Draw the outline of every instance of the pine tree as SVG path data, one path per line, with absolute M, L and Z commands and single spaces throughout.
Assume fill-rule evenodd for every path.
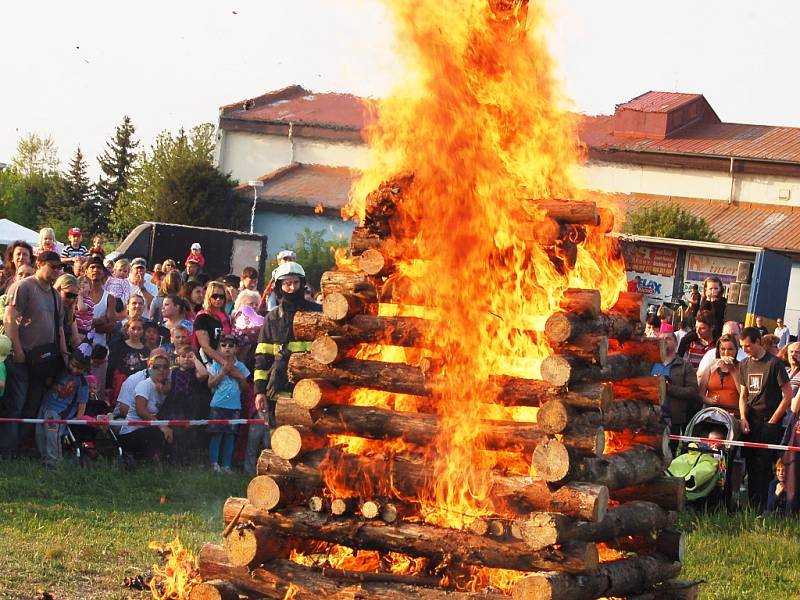
M 104 231 L 108 228 L 108 216 L 117 205 L 120 197 L 127 189 L 133 165 L 136 159 L 135 150 L 139 142 L 133 138 L 135 130 L 130 118 L 127 114 L 123 119 L 122 124 L 117 127 L 114 138 L 107 143 L 107 148 L 103 154 L 98 160 L 102 173 L 96 186 L 98 209 L 97 229 Z
M 41 209 L 41 221 L 56 230 L 57 237 L 63 236 L 68 228 L 77 226 L 89 231 L 95 230 L 98 217 L 95 203 L 93 186 L 87 174 L 88 167 L 83 154 L 78 146 L 69 166 L 69 170 L 60 177 L 61 184 L 56 194 L 50 194 Z

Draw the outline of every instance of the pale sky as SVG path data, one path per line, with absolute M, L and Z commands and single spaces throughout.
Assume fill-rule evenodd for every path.
M 295 83 L 316 91 L 334 91 L 376 96 L 386 94 L 403 73 L 394 51 L 391 21 L 378 0 L 244 0 L 186 1 L 9 0 L 0 4 L 0 162 L 9 162 L 20 136 L 30 131 L 54 135 L 64 167 L 79 143 L 96 174 L 96 159 L 125 113 L 131 116 L 143 145 L 150 146 L 158 132 L 217 120 L 218 107 Z M 800 3 L 770 0 L 761 3 L 739 0 L 674 0 L 666 4 L 640 0 L 549 0 L 553 19 L 552 50 L 559 63 L 559 76 L 577 111 L 593 114 L 611 114 L 615 105 L 651 89 L 704 93 L 723 121 L 800 126 L 800 88 L 793 60 Z

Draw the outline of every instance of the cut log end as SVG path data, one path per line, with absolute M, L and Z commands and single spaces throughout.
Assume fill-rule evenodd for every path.
M 347 319 L 356 314 L 362 313 L 367 305 L 361 297 L 350 294 L 346 294 L 338 292 L 333 292 L 324 297 L 322 304 L 322 311 L 325 316 L 335 321 L 341 321 Z
M 572 369 L 570 364 L 564 356 L 552 355 L 543 359 L 541 365 L 541 374 L 543 379 L 553 386 L 564 386 L 569 382 Z
M 388 269 L 390 263 L 378 249 L 371 248 L 364 251 L 360 256 L 358 261 L 361 269 L 369 275 L 375 275 L 384 274 Z
M 538 445 L 534 451 L 533 456 L 533 466 L 539 477 L 549 482 L 554 482 L 563 480 L 568 474 L 570 470 L 570 456 L 567 448 L 562 442 L 553 439 Z
M 545 335 L 551 343 L 557 344 L 565 342 L 569 339 L 572 333 L 572 326 L 570 321 L 564 313 L 558 312 L 549 316 L 545 323 L 544 328 Z
M 221 580 L 211 580 L 194 585 L 189 594 L 189 600 L 239 600 L 239 590 L 229 582 Z
M 346 351 L 350 345 L 342 338 L 324 335 L 315 340 L 311 345 L 310 352 L 313 359 L 324 365 L 330 365 L 340 360 L 346 356 Z
M 323 447 L 326 443 L 327 438 L 312 431 L 305 427 L 286 425 L 282 425 L 274 430 L 271 435 L 271 446 L 274 454 L 281 458 L 289 460 L 296 458 L 302 454 Z
M 566 404 L 557 399 L 552 399 L 541 406 L 536 416 L 537 422 L 543 432 L 551 435 L 561 433 L 566 430 L 574 413 Z
M 266 510 L 270 510 L 274 508 L 279 504 L 281 496 L 280 487 L 273 477 L 266 475 L 259 475 L 252 479 L 248 485 L 247 492 L 247 498 L 249 503 L 258 508 Z
M 582 316 L 586 318 L 595 319 L 600 315 L 601 305 L 601 296 L 599 290 L 589 289 L 570 288 L 566 290 L 561 302 L 561 308 L 566 312 Z
M 374 500 L 366 500 L 360 503 L 360 511 L 362 516 L 367 519 L 374 519 L 379 516 L 381 507 L 380 503 Z

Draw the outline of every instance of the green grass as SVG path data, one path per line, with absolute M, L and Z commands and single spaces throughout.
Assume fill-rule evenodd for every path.
M 131 473 L 101 464 L 83 469 L 70 465 L 52 471 L 33 461 L 0 461 L 0 598 L 32 598 L 38 588 L 50 591 L 57 600 L 149 598 L 149 594 L 124 589 L 122 579 L 148 571 L 156 558 L 147 546 L 150 541 L 168 542 L 177 535 L 195 553 L 204 542 L 220 540 L 222 503 L 228 495 L 244 495 L 249 477 L 243 475 L 221 476 L 204 469 L 143 466 Z M 777 518 L 762 520 L 747 511 L 733 515 L 686 512 L 681 517 L 681 528 L 688 533 L 687 556 L 683 577 L 705 580 L 700 598 L 719 600 L 726 599 L 800 598 L 800 571 L 797 567 L 800 520 Z
M 221 511 L 224 500 L 231 495 L 244 496 L 249 477 L 242 475 L 219 475 L 202 468 L 141 467 L 134 472 L 125 472 L 111 466 L 96 464 L 89 468 L 66 465 L 53 471 L 34 461 L 0 461 L 0 598 L 32 598 L 38 588 L 51 591 L 56 599 L 122 599 L 132 597 L 149 598 L 149 594 L 142 594 L 122 587 L 123 578 L 146 572 L 155 560 L 155 553 L 147 548 L 150 541 L 168 542 L 177 535 L 195 553 L 204 542 L 219 540 L 222 527 Z

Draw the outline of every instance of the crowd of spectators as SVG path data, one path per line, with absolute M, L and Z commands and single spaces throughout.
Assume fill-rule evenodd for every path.
M 14 418 L 109 420 L 273 418 L 274 396 L 284 391 L 273 382 L 286 380 L 285 373 L 272 373 L 286 364 L 274 362 L 257 372 L 254 366 L 262 346 L 291 345 L 293 338 L 289 327 L 281 339 L 267 340 L 271 344 L 260 344 L 268 306 L 282 306 L 281 319 L 290 319 L 299 307 L 298 294 L 304 298 L 303 310 L 320 310 L 311 300 L 304 273 L 292 251 L 281 251 L 278 268 L 260 292 L 258 271 L 252 267 L 211 280 L 204 270 L 205 260 L 199 243 L 192 244 L 181 271 L 176 260 L 168 259 L 148 270 L 145 258 L 106 260 L 99 235 L 88 248 L 78 227 L 68 230 L 69 244 L 58 247 L 52 229 L 42 229 L 37 249 L 20 240 L 8 246 L 0 279 L 0 416 Z M 229 425 L 183 428 L 124 425 L 113 435 L 128 466 L 142 460 L 205 463 L 218 472 L 230 472 L 236 460 L 254 470 L 259 450 L 270 443 L 266 428 Z M 0 459 L 37 451 L 49 467 L 62 463 L 67 426 L 56 424 L 26 425 L 18 422 L 0 422 Z M 92 454 L 98 432 L 108 434 L 108 427 L 98 423 L 75 429 L 85 454 Z M 270 384 L 270 403 L 257 402 L 256 388 Z

